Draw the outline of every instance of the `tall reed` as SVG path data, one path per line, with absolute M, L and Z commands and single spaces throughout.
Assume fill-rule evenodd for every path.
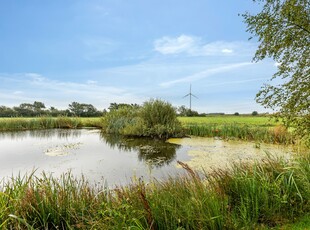
M 0 131 L 8 131 L 31 130 L 42 129 L 65 128 L 72 128 L 91 127 L 102 128 L 101 122 L 102 123 L 100 118 L 86 118 L 72 117 L 60 116 L 55 118 L 53 117 L 48 117 L 42 116 L 44 117 L 26 118 L 0 118 Z
M 284 127 L 280 126 L 273 127 L 271 128 L 245 125 L 234 123 L 230 124 L 207 124 L 203 125 L 191 124 L 187 124 L 186 128 L 188 135 L 200 136 L 205 137 L 220 137 L 226 139 L 237 138 L 242 140 L 251 141 L 256 141 L 270 143 L 292 144 L 295 143 L 295 139 Z
M 251 165 L 245 164 L 235 164 L 231 170 L 217 170 L 207 174 L 199 174 L 191 169 L 185 163 L 179 163 L 189 174 L 171 178 L 164 181 L 158 181 L 154 180 L 147 183 L 141 180 L 127 186 L 113 188 L 90 186 L 83 178 L 79 179 L 73 178 L 70 173 L 62 175 L 59 179 L 46 174 L 39 176 L 34 175 L 14 177 L 0 185 L 0 229 L 254 229 L 280 226 L 294 221 L 310 212 L 310 153 L 297 157 L 293 162 L 269 157 L 263 163 Z

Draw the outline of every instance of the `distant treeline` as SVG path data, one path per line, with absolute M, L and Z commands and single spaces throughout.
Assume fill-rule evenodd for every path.
M 87 104 L 83 103 L 73 102 L 69 104 L 67 109 L 62 110 L 54 107 L 46 108 L 45 103 L 36 101 L 33 104 L 29 103 L 23 103 L 18 106 L 12 108 L 5 106 L 0 106 L 0 117 L 27 117 L 50 116 L 55 117 L 59 116 L 78 117 L 99 117 L 105 115 L 107 112 L 107 110 L 105 109 L 101 111 L 99 110 L 91 104 Z M 182 105 L 175 109 L 177 116 L 188 117 L 199 117 L 225 115 L 225 113 L 198 113 L 197 111 L 189 109 Z M 133 108 L 137 108 L 142 107 L 137 104 L 115 103 L 110 103 L 108 111 L 116 110 L 126 107 Z M 258 115 L 257 111 L 253 111 L 251 115 Z M 237 111 L 234 115 L 238 116 L 239 114 Z
M 83 103 L 73 102 L 69 104 L 67 109 L 62 110 L 54 107 L 46 108 L 45 103 L 36 101 L 33 103 L 23 103 L 18 106 L 12 108 L 5 106 L 0 106 L 0 117 L 27 117 L 50 116 L 55 117 L 59 116 L 78 117 L 99 117 L 105 115 L 108 111 L 105 109 L 101 111 L 96 108 L 91 104 L 87 104 Z M 183 105 L 175 109 L 178 116 L 184 116 L 188 117 L 197 116 L 203 116 L 210 115 L 204 113 L 200 114 L 196 111 L 188 109 Z M 108 109 L 109 111 L 116 110 L 126 107 L 131 108 L 137 108 L 142 107 L 137 104 L 115 103 L 111 103 Z M 223 115 L 225 113 L 217 113 Z
M 56 116 L 83 117 L 98 117 L 103 115 L 107 111 L 100 111 L 92 105 L 83 103 L 73 102 L 69 104 L 67 109 L 63 110 L 58 109 L 54 107 L 46 108 L 45 103 L 36 101 L 33 104 L 29 103 L 23 103 L 18 106 L 12 108 L 4 106 L 0 106 L 0 117 L 28 117 L 47 116 L 58 117 Z

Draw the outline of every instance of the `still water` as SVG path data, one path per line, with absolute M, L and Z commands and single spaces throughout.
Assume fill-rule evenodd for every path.
M 163 141 L 146 139 L 138 139 L 124 138 L 113 136 L 105 136 L 99 130 L 89 129 L 70 130 L 62 129 L 55 129 L 53 130 L 45 130 L 10 132 L 4 132 L 0 133 L 0 174 L 1 178 L 9 177 L 15 175 L 29 173 L 35 170 L 38 175 L 43 171 L 57 176 L 70 170 L 74 176 L 79 176 L 83 174 L 90 182 L 104 182 L 110 185 L 129 183 L 132 178 L 142 178 L 148 180 L 152 177 L 159 178 L 164 178 L 168 175 L 174 175 L 180 171 L 176 166 L 176 160 L 185 161 L 189 159 L 185 151 L 182 151 L 180 145 L 167 143 Z
M 176 161 L 182 161 L 194 169 L 208 172 L 218 168 L 224 169 L 235 162 L 249 162 L 260 161 L 270 154 L 283 157 L 289 159 L 293 153 L 292 149 L 277 145 L 258 144 L 250 142 L 234 141 L 225 141 L 215 138 L 191 138 L 171 139 L 166 142 L 160 140 L 127 138 L 108 135 L 103 135 L 100 130 L 92 129 L 55 129 L 51 130 L 22 131 L 18 132 L 0 132 L 0 179 L 27 173 L 35 172 L 38 176 L 43 171 L 58 176 L 69 171 L 76 177 L 83 175 L 90 183 L 107 183 L 108 186 L 128 184 L 134 178 L 141 178 L 148 181 L 152 178 L 162 179 L 175 175 L 185 173 L 178 165 Z

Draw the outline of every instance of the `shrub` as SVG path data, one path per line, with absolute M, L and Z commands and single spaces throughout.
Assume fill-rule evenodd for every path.
M 103 120 L 103 125 L 104 131 L 108 133 L 119 134 L 123 134 L 125 129 L 131 129 L 128 127 L 136 125 L 135 124 L 135 117 L 137 117 L 139 112 L 137 108 L 129 107 L 121 107 L 121 108 L 113 110 L 106 114 Z M 128 130 L 125 132 L 128 133 Z
M 151 100 L 144 103 L 142 107 L 127 106 L 112 110 L 104 116 L 103 128 L 105 132 L 113 134 L 119 134 L 131 136 L 142 136 L 155 137 L 163 139 L 168 138 L 172 136 L 181 136 L 183 132 L 181 124 L 177 118 L 176 112 L 170 103 L 164 101 L 158 100 Z

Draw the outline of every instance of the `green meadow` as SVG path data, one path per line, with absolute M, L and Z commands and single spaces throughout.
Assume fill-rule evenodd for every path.
M 241 115 L 237 116 L 231 115 L 215 115 L 217 116 L 196 117 L 179 117 L 179 120 L 185 125 L 193 125 L 193 124 L 197 125 L 218 124 L 216 125 L 231 124 L 250 125 L 250 126 L 271 127 L 273 127 L 280 124 L 280 122 L 276 122 L 272 117 L 268 116 L 261 116 Z

